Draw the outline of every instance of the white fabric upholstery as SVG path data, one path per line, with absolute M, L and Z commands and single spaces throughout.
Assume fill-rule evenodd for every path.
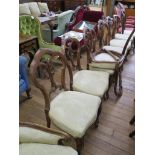
M 108 69 L 101 68 L 95 67 L 94 67 L 91 65 L 89 65 L 89 70 L 96 71 L 101 71 L 109 73 L 109 75 L 110 75 L 114 74 L 114 70 L 110 69 L 112 70 Z
M 19 4 L 19 15 L 25 15 L 23 14 L 31 15 L 31 14 L 28 3 L 22 3 L 24 4 Z
M 131 34 L 124 34 L 116 33 L 115 35 L 115 39 L 126 40 L 127 40 L 130 35 Z M 130 40 L 132 41 L 133 39 L 133 35 Z
M 55 97 L 53 101 L 51 101 L 49 115 L 54 124 L 64 131 L 70 134 L 75 137 L 79 137 L 79 138 L 83 136 L 88 128 L 95 122 L 97 115 L 99 106 L 101 102 L 101 100 L 99 97 L 83 93 L 74 91 L 66 91 L 59 94 L 59 95 Z
M 45 13 L 49 12 L 48 6 L 47 3 L 44 3 L 38 2 L 38 6 L 40 10 L 41 13 Z
M 102 50 L 103 49 L 105 49 L 105 50 L 117 52 L 117 53 L 122 54 L 123 50 L 123 47 L 113 46 L 103 46 Z
M 76 72 L 73 78 L 73 90 L 86 93 L 97 96 L 102 97 L 103 97 L 103 96 L 108 89 L 109 83 L 109 73 L 105 72 L 101 72 L 88 70 L 82 70 L 77 72 Z
M 113 57 L 106 53 L 100 53 L 102 54 L 98 54 L 95 58 L 96 61 L 99 61 L 97 62 L 93 62 L 88 65 L 94 67 L 98 68 L 111 69 L 115 69 L 116 65 L 115 59 Z M 100 62 L 101 61 L 106 61 L 104 62 Z M 107 62 L 108 61 L 110 62 Z
M 30 10 L 32 15 L 36 17 L 40 16 L 41 14 L 41 13 L 38 6 L 37 2 L 30 2 L 28 3 L 29 7 Z
M 125 46 L 126 40 L 112 39 L 110 42 L 110 46 L 116 46 L 124 48 L 123 47 Z M 131 44 L 131 42 L 130 40 L 127 46 L 127 49 L 130 48 Z
M 65 146 L 55 145 L 40 144 L 38 143 L 23 143 L 25 144 L 20 144 L 19 147 L 19 155 L 78 155 L 77 150 L 76 152 L 73 148 Z
M 37 143 L 52 144 L 57 144 L 59 139 L 61 139 L 61 136 L 55 134 L 51 134 L 47 132 L 46 132 L 36 129 L 28 127 L 20 127 L 19 130 L 19 141 L 22 143 Z

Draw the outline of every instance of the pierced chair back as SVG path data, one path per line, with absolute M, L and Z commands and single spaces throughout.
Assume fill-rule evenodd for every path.
M 60 52 L 56 52 L 49 49 L 45 49 L 39 49 L 36 53 L 32 62 L 30 66 L 30 75 L 31 79 L 36 87 L 41 91 L 44 97 L 45 102 L 45 106 L 44 111 L 45 109 L 46 118 L 47 122 L 51 122 L 49 121 L 50 119 L 48 114 L 50 107 L 50 103 L 52 92 L 57 90 L 56 88 L 67 90 L 73 90 L 72 86 L 73 82 L 73 78 L 72 71 L 69 64 L 68 63 L 65 56 Z M 51 86 L 50 90 L 48 93 L 47 89 L 39 79 L 37 79 L 37 72 L 40 66 L 44 66 L 49 76 L 49 78 Z M 56 84 L 53 77 L 54 77 L 54 68 L 53 61 L 55 57 L 60 59 L 61 63 L 62 61 L 61 74 L 60 72 L 61 81 L 59 86 L 57 85 Z M 69 88 L 67 88 L 65 76 L 66 70 L 68 70 L 69 76 Z M 44 63 L 45 62 L 41 62 L 42 56 L 46 54 L 46 55 L 50 55 L 50 59 Z M 49 126 L 49 124 L 46 125 Z M 54 86 L 54 91 L 53 89 Z

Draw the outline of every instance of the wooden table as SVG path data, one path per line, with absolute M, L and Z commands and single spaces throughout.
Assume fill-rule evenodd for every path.
M 30 64 L 32 60 L 34 55 L 39 48 L 38 39 L 36 36 L 31 36 L 19 34 L 19 55 L 24 54 L 24 53 L 28 54 L 30 58 L 30 63 L 28 64 Z M 32 51 L 34 52 L 31 52 Z
M 40 22 L 40 23 L 44 25 L 44 24 L 48 24 L 51 32 L 51 41 L 53 41 L 53 26 L 55 25 L 55 21 L 56 21 L 58 16 L 56 15 L 52 16 L 44 17 L 37 17 Z

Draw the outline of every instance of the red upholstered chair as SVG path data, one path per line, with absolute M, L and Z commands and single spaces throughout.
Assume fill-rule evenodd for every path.
M 67 30 L 72 30 L 72 29 L 75 25 L 81 21 L 97 22 L 95 23 L 97 23 L 99 19 L 102 19 L 103 13 L 102 11 L 94 11 L 90 10 L 87 6 L 78 6 L 75 11 L 73 18 L 73 21 L 67 24 Z

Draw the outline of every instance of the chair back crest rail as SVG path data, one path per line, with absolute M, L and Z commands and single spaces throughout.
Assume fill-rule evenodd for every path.
M 69 64 L 68 63 L 65 56 L 60 52 L 56 52 L 49 49 L 43 48 L 45 49 L 40 48 L 36 53 L 32 62 L 30 66 L 30 77 L 35 86 L 41 91 L 44 97 L 45 103 L 45 113 L 48 113 L 50 108 L 50 98 L 44 85 L 41 84 L 37 78 L 36 75 L 38 67 L 44 63 L 41 62 L 42 56 L 46 54 L 50 55 L 52 59 L 48 60 L 50 61 L 43 64 L 46 65 L 47 65 L 47 71 L 49 75 L 49 78 L 51 81 L 50 77 L 52 74 L 50 73 L 52 68 L 50 65 L 52 61 L 53 58 L 55 57 L 60 59 L 62 63 L 61 78 L 61 88 L 65 90 L 67 90 L 65 79 L 65 75 L 66 69 L 68 69 L 69 75 L 70 81 L 69 79 L 69 84 L 70 90 L 73 90 L 73 86 L 72 88 L 73 82 L 73 78 L 72 71 Z M 48 119 L 50 118 L 45 118 Z M 52 84 L 51 85 L 52 87 Z

